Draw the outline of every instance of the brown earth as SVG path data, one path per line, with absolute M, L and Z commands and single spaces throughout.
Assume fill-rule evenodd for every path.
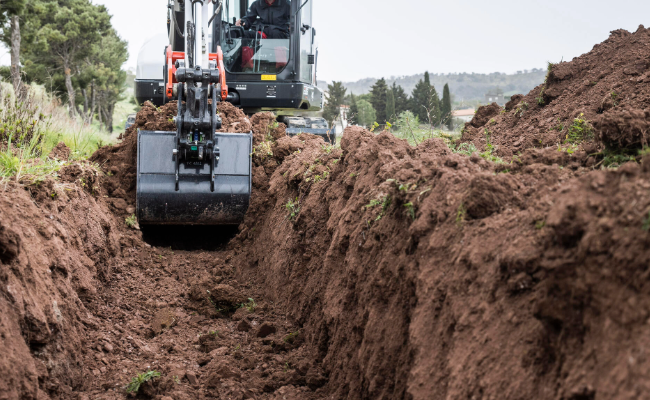
M 503 110 L 494 104 L 480 108 L 475 117 L 465 128 L 461 141 L 474 144 L 480 151 L 484 151 L 489 140 L 497 155 L 508 159 L 531 148 L 555 148 L 564 143 L 570 128 L 576 118 L 584 118 L 593 131 L 586 137 L 582 147 L 590 153 L 597 153 L 605 148 L 613 150 L 636 150 L 648 145 L 650 130 L 650 116 L 647 110 L 650 105 L 650 30 L 641 26 L 634 34 L 623 30 L 613 31 L 606 41 L 597 45 L 589 52 L 568 62 L 561 62 L 552 66 L 546 81 L 526 95 L 515 95 Z
M 650 291 L 647 284 L 650 262 L 650 159 L 605 171 L 588 169 L 589 154 L 528 149 L 513 165 L 495 165 L 478 156 L 455 155 L 440 139 L 428 140 L 415 147 L 385 132 L 377 135 L 357 127 L 346 130 L 338 150 L 312 135 L 287 138 L 269 115 L 257 115 L 250 119 L 228 119 L 229 127 L 252 126 L 256 139 L 253 181 L 253 198 L 247 217 L 236 232 L 221 228 L 131 229 L 124 223 L 134 204 L 135 128 L 126 132 L 120 145 L 99 149 L 90 162 L 68 164 L 58 179 L 25 186 L 9 181 L 0 196 L 0 399 L 129 399 L 124 387 L 135 374 L 156 369 L 162 376 L 142 385 L 138 399 L 523 399 L 582 400 L 650 398 Z M 135 124 L 142 129 L 169 129 L 172 104 L 159 110 L 145 105 Z M 637 129 L 619 124 L 620 132 Z

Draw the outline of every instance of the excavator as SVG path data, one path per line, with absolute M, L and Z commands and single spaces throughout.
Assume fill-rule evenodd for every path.
M 173 100 L 178 102 L 178 113 L 174 118 L 176 131 L 139 131 L 137 142 L 137 215 L 140 225 L 236 225 L 242 222 L 250 202 L 252 182 L 252 133 L 219 133 L 222 122 L 217 110 L 217 102 L 226 101 L 241 108 L 248 115 L 261 111 L 271 111 L 278 115 L 278 121 L 288 124 L 287 134 L 312 133 L 333 144 L 336 137 L 324 119 L 304 116 L 307 112 L 322 111 L 323 94 L 316 84 L 317 51 L 314 38 L 316 33 L 312 23 L 312 0 L 284 0 L 290 7 L 289 25 L 281 27 L 289 38 L 269 38 L 264 33 L 270 26 L 258 19 L 245 28 L 237 23 L 246 13 L 253 0 L 168 0 L 167 36 L 163 47 L 156 39 L 147 42 L 139 54 L 135 85 L 135 97 L 140 104 L 149 101 L 158 106 Z

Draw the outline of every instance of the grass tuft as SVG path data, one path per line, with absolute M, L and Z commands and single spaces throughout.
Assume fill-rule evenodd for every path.
M 154 370 L 152 371 L 148 371 L 144 373 L 139 374 L 132 378 L 130 383 L 127 385 L 126 390 L 129 393 L 137 393 L 139 390 L 141 385 L 146 382 L 152 380 L 161 376 L 162 375 L 158 372 Z

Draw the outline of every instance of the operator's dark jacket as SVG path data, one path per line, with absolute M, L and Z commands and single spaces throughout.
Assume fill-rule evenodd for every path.
M 242 23 L 246 29 L 249 29 L 259 16 L 263 25 L 272 25 L 264 30 L 269 38 L 289 38 L 290 8 L 290 0 L 276 0 L 271 6 L 264 0 L 257 0 L 251 4 L 247 13 L 242 19 Z

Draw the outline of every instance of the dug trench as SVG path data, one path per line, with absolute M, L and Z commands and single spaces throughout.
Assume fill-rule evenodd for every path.
M 253 199 L 245 220 L 236 230 L 139 230 L 124 223 L 135 209 L 135 129 L 167 129 L 175 104 L 158 109 L 146 104 L 118 145 L 100 149 L 88 162 L 67 164 L 56 179 L 26 185 L 8 183 L 0 196 L 0 398 L 15 399 L 343 399 L 511 399 L 585 400 L 650 398 L 650 250 L 650 158 L 624 164 L 616 170 L 602 170 L 578 163 L 569 167 L 527 156 L 505 168 L 476 155 L 455 154 L 441 139 L 429 139 L 414 147 L 386 132 L 376 134 L 357 127 L 346 129 L 339 150 L 308 134 L 288 138 L 268 113 L 248 119 L 224 103 L 219 110 L 227 119 L 224 129 L 255 132 Z M 137 374 L 150 372 L 136 394 L 127 394 L 126 387 Z

